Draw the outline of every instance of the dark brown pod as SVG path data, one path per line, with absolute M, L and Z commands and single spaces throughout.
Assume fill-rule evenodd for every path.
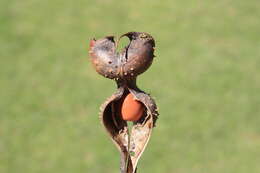
M 117 78 L 119 74 L 119 68 L 120 70 L 119 63 L 118 55 L 116 52 L 116 48 L 114 38 L 113 36 L 107 36 L 107 37 L 97 40 L 94 39 L 90 41 L 90 48 L 89 52 L 91 59 L 91 61 L 93 65 L 97 72 L 105 77 L 112 79 Z
M 154 50 L 155 44 L 154 40 L 151 35 L 147 34 L 148 33 L 134 32 L 130 32 L 121 36 L 121 37 L 126 36 L 130 39 L 130 41 L 129 45 L 125 48 L 126 54 L 125 61 L 123 64 L 123 70 L 125 75 L 132 76 L 136 76 L 144 72 L 149 68 L 152 63 L 154 56 Z
M 119 40 L 115 42 L 113 36 L 106 37 L 98 40 L 91 40 L 89 52 L 92 63 L 97 72 L 105 77 L 116 80 L 117 86 L 117 90 L 101 107 L 101 112 L 100 114 L 101 120 L 111 138 L 121 153 L 121 173 L 136 173 L 136 169 L 138 161 L 145 149 L 151 135 L 152 129 L 155 125 L 158 115 L 156 104 L 151 97 L 136 86 L 136 77 L 148 69 L 152 63 L 154 56 L 154 45 L 155 47 L 154 39 L 149 34 L 141 32 L 129 32 L 120 36 Z M 122 119 L 120 112 L 123 101 L 130 92 L 137 101 L 143 105 L 143 115 L 136 121 L 134 121 L 131 130 L 129 128 L 126 121 Z M 120 53 L 116 52 L 117 43 L 124 35 L 129 38 L 130 42 Z M 131 113 L 131 109 L 129 109 Z
M 129 32 L 122 35 L 117 42 L 115 42 L 113 36 L 108 36 L 104 38 L 97 40 L 91 40 L 89 53 L 91 58 L 92 63 L 97 72 L 105 77 L 112 79 L 125 78 L 133 78 L 147 70 L 152 63 L 154 57 L 153 52 L 154 54 L 154 45 L 155 47 L 154 39 L 149 34 L 142 32 Z M 127 36 L 129 38 L 130 42 L 120 53 L 116 51 L 117 44 L 123 36 Z

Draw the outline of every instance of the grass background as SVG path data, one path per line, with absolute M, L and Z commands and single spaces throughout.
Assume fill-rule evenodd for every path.
M 146 31 L 156 38 L 156 58 L 151 68 L 138 79 L 138 86 L 156 98 L 161 114 L 149 144 L 139 163 L 139 172 L 164 173 L 260 173 L 260 67 L 260 9 L 260 0 L 220 0 L 216 1 L 204 0 L 167 0 L 163 1 L 153 0 L 127 1 L 103 0 L 79 0 L 75 1 L 63 0 L 28 0 L 24 1 L 14 0 L 1 0 L 0 5 L 0 127 L 0 173 L 88 173 L 119 172 L 119 153 L 107 136 L 98 118 L 99 105 L 115 91 L 115 83 L 96 74 L 89 62 L 87 52 L 89 40 L 94 37 L 98 38 L 108 35 L 119 35 L 129 31 Z

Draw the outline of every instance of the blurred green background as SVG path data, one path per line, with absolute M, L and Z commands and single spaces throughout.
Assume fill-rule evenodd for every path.
M 0 98 L 0 173 L 110 173 L 119 172 L 119 153 L 105 132 L 98 118 L 99 105 L 116 90 L 114 82 L 99 76 L 90 65 L 88 54 L 88 43 L 91 38 L 98 38 L 108 35 L 118 35 L 131 31 L 146 31 L 156 38 L 156 58 L 151 68 L 138 79 L 138 86 L 156 98 L 161 114 L 149 144 L 139 163 L 139 172 L 146 173 L 260 173 L 260 55 L 260 0 L 220 0 L 216 1 L 204 0 L 167 0 L 163 1 L 153 0 L 127 1 L 103 0 L 79 0 L 75 1 L 63 0 L 28 0 L 24 1 L 14 0 L 1 0 L 0 5 Z

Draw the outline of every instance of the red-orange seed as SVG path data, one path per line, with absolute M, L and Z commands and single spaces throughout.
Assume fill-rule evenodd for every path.
M 144 112 L 144 108 L 143 104 L 133 98 L 135 97 L 130 93 L 124 98 L 121 109 L 121 115 L 123 120 L 128 121 L 138 121 L 140 119 Z

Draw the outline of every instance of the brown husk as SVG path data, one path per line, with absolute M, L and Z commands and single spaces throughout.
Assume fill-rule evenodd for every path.
M 157 118 L 158 114 L 155 102 L 149 95 L 135 87 L 130 87 L 126 85 L 119 85 L 117 90 L 101 107 L 101 119 L 106 129 L 112 140 L 115 144 L 119 150 L 121 154 L 121 164 L 120 168 L 122 173 L 135 173 L 138 161 L 142 154 L 145 149 L 151 135 L 152 129 L 155 125 Z M 118 111 L 120 108 L 120 101 L 130 92 L 133 94 L 136 100 L 140 101 L 145 107 L 145 112 L 143 116 L 136 122 L 134 122 L 130 133 L 126 120 L 125 122 L 121 117 Z

